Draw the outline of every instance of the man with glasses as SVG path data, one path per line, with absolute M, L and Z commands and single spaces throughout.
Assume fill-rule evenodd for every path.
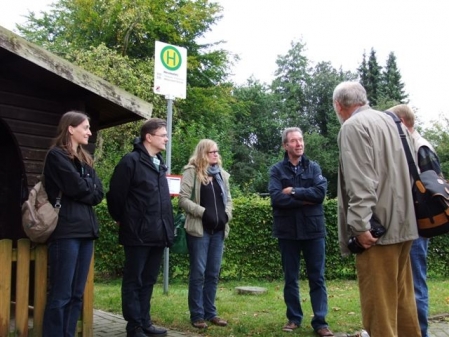
M 139 141 L 135 142 L 133 151 L 124 156 L 114 170 L 110 183 L 110 189 L 107 195 L 108 209 L 111 216 L 119 226 L 119 243 L 124 246 L 125 259 L 122 284 L 122 311 L 127 324 L 126 328 L 128 337 L 163 336 L 167 333 L 166 329 L 158 328 L 152 324 L 150 313 L 150 303 L 154 285 L 157 281 L 164 249 L 173 243 L 174 235 L 173 213 L 168 183 L 166 176 L 167 167 L 165 166 L 160 152 L 164 150 L 168 140 L 165 120 L 153 118 L 147 121 L 142 127 Z

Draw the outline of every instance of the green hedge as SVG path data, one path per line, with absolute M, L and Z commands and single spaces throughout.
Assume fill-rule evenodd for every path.
M 225 246 L 221 274 L 222 279 L 242 280 L 255 278 L 272 280 L 282 278 L 281 262 L 276 240 L 271 236 L 272 219 L 270 199 L 256 196 L 249 197 L 238 197 L 233 199 L 234 204 L 233 217 L 230 235 L 225 242 Z M 95 265 L 96 273 L 103 276 L 116 276 L 121 275 L 124 256 L 122 247 L 118 243 L 118 227 L 108 215 L 106 203 L 105 201 L 95 208 L 101 225 L 100 239 L 96 242 Z M 342 258 L 340 252 L 338 244 L 337 219 L 337 199 L 329 199 L 324 203 L 327 230 L 326 245 L 326 279 L 355 279 L 354 257 Z M 432 239 L 429 246 L 428 267 L 428 277 L 449 277 L 449 235 L 444 235 Z M 170 279 L 186 279 L 188 275 L 188 255 L 170 254 L 169 260 L 170 270 Z M 174 209 L 177 210 L 177 198 L 173 199 Z M 306 276 L 303 264 L 302 265 L 302 278 Z

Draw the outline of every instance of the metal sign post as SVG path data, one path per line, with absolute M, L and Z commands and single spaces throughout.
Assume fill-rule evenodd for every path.
M 180 47 L 156 41 L 155 46 L 154 89 L 154 93 L 164 95 L 167 100 L 167 134 L 169 139 L 166 150 L 166 163 L 168 168 L 167 175 L 171 174 L 171 159 L 172 137 L 172 114 L 173 101 L 175 97 L 180 98 L 186 98 L 187 66 L 187 52 L 185 48 Z M 164 294 L 168 294 L 169 264 L 169 250 L 167 247 L 164 251 L 163 280 L 163 286 Z
M 172 109 L 174 96 L 166 95 L 167 103 L 167 133 L 169 138 L 166 149 L 166 156 L 167 174 L 171 174 L 171 159 L 172 137 Z M 169 274 L 169 248 L 165 248 L 164 253 L 163 276 L 163 290 L 164 294 L 168 294 Z

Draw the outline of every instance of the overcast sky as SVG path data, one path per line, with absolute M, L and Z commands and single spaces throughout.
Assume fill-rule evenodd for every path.
M 419 109 L 419 118 L 424 121 L 435 120 L 440 112 L 449 116 L 449 105 L 444 101 L 449 93 L 449 1 L 444 0 L 304 0 L 218 0 L 224 9 L 223 18 L 206 37 L 211 40 L 227 40 L 224 48 L 235 54 L 239 55 L 241 59 L 234 69 L 233 81 L 242 85 L 251 75 L 263 82 L 271 83 L 276 66 L 277 55 L 285 55 L 290 48 L 290 42 L 300 40 L 307 45 L 306 55 L 312 62 L 330 61 L 335 68 L 341 67 L 345 70 L 355 71 L 362 60 L 363 51 L 368 55 L 372 47 L 376 50 L 379 65 L 384 66 L 390 51 L 395 53 L 406 91 L 409 95 L 411 105 Z M 13 31 L 16 23 L 23 23 L 23 16 L 30 10 L 37 12 L 47 9 L 52 0 L 14 0 L 3 3 L 0 12 L 0 25 Z

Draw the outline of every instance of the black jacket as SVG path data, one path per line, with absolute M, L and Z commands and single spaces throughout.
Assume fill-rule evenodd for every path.
M 123 157 L 115 169 L 110 182 L 110 189 L 107 195 L 108 209 L 111 216 L 114 220 L 120 223 L 119 232 L 119 242 L 123 245 L 137 246 L 141 245 L 150 246 L 170 246 L 173 242 L 174 235 L 173 212 L 166 173 L 167 169 L 160 154 L 156 155 L 161 163 L 158 171 L 143 144 L 139 143 L 134 145 L 134 150 Z
M 55 230 L 48 240 L 72 238 L 98 238 L 99 232 L 99 226 L 92 206 L 99 204 L 103 197 L 103 192 L 102 185 L 93 168 L 87 165 L 82 165 L 78 159 L 71 160 L 66 152 L 62 149 L 58 147 L 54 147 L 48 152 L 44 168 L 45 186 L 50 201 L 53 205 L 60 191 L 62 192 L 61 207 L 59 212 L 58 223 Z
M 210 234 L 220 231 L 225 231 L 225 226 L 228 221 L 227 215 L 225 211 L 225 206 L 223 202 L 223 197 L 221 188 L 217 181 L 214 177 L 210 183 L 206 185 L 201 184 L 200 197 L 200 205 L 204 207 L 205 209 L 202 217 L 203 229 Z
M 322 238 L 326 235 L 324 212 L 322 204 L 326 195 L 327 185 L 327 180 L 322 176 L 320 167 L 317 163 L 309 160 L 303 154 L 296 174 L 290 163 L 286 154 L 283 161 L 277 163 L 270 170 L 270 174 L 269 189 L 273 211 L 274 224 L 273 225 L 273 236 L 277 238 L 302 240 L 311 239 Z M 284 187 L 294 187 L 295 195 L 288 195 L 281 193 Z

